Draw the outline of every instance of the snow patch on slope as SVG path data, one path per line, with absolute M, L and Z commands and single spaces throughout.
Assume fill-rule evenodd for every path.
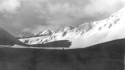
M 125 38 L 125 12 L 124 14 L 125 10 L 125 6 L 123 9 L 116 13 L 112 15 L 108 18 L 100 21 L 98 21 L 98 23 L 93 22 L 93 25 L 95 25 L 90 31 L 81 36 L 77 38 L 72 40 L 72 46 L 69 47 L 72 48 L 81 48 L 86 47 L 97 44 L 113 40 Z
M 41 44 L 50 42 L 55 41 L 64 40 L 68 40 L 72 42 L 72 46 L 71 44 L 70 48 L 82 48 L 94 45 L 105 42 L 113 40 L 125 38 L 125 32 L 124 34 L 125 30 L 125 6 L 124 8 L 110 16 L 109 17 L 109 18 L 103 20 L 91 22 L 88 22 L 78 26 L 79 27 L 74 28 L 69 26 L 70 27 L 66 27 L 62 29 L 58 32 L 54 33 L 51 35 L 50 36 L 42 35 L 35 36 L 30 38 L 20 39 L 19 40 L 25 43 L 26 42 L 28 44 Z M 46 31 L 43 33 L 46 34 Z

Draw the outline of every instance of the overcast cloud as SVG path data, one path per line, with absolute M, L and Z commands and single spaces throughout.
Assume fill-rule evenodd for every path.
M 11 34 L 16 35 L 23 34 L 28 35 L 48 29 L 54 30 L 56 31 L 66 26 L 76 26 L 85 22 L 90 21 L 100 20 L 108 17 L 108 16 L 122 8 L 124 6 L 125 2 L 124 0 L 0 0 L 0 26 L 11 33 Z
M 20 4 L 19 0 L 1 0 L 0 3 L 0 12 L 6 12 L 13 13 L 17 11 L 15 11 L 19 6 L 20 8 Z

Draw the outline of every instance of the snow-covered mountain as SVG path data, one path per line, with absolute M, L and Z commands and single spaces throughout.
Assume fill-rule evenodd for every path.
M 55 33 L 54 31 L 49 30 L 45 30 L 45 31 L 33 34 L 35 35 L 33 36 L 49 36 Z
M 125 38 L 125 32 L 124 34 L 125 30 L 125 7 L 123 8 L 117 12 L 113 14 L 107 18 L 103 20 L 91 22 L 84 23 L 75 28 L 70 26 L 68 27 L 66 27 L 62 29 L 58 32 L 56 32 L 48 30 L 35 34 L 33 37 L 20 39 L 19 40 L 27 44 L 41 44 L 50 42 L 54 41 L 63 40 L 68 40 L 72 42 L 72 44 L 71 48 L 75 48 L 76 46 L 79 47 L 80 45 L 84 45 L 81 47 L 85 47 L 93 45 L 104 42 L 118 39 Z
M 48 30 L 42 31 L 44 32 L 35 33 L 34 36 L 26 37 L 28 38 L 18 39 L 21 41 L 28 44 L 41 44 L 50 42 L 54 41 L 63 40 L 68 40 L 76 38 L 74 37 L 78 38 L 76 37 L 81 35 L 88 30 L 90 29 L 88 28 L 91 28 L 90 24 L 85 23 L 85 24 L 79 26 L 75 28 L 71 26 L 70 26 L 63 28 L 59 31 L 55 33 L 54 31 Z
M 92 28 L 88 31 L 86 32 L 81 36 L 80 36 L 76 39 L 72 40 L 72 44 L 71 48 L 75 48 L 76 46 L 80 48 L 81 44 L 82 45 L 81 49 L 83 47 L 87 47 L 93 45 L 105 42 L 114 40 L 119 39 L 125 38 L 125 7 L 123 8 L 117 12 L 113 14 L 107 18 L 103 20 L 92 22 L 90 24 Z

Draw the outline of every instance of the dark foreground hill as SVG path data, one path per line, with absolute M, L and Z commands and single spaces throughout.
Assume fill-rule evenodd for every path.
M 0 45 L 11 45 L 11 46 L 16 44 L 21 45 L 25 45 L 25 44 L 21 42 L 9 33 L 3 29 L 1 27 L 0 29 Z
M 1 47 L 0 50 L 0 70 L 124 70 L 124 55 L 125 39 L 120 39 L 122 40 L 117 40 L 101 44 L 85 48 L 73 49 L 53 49 L 42 49 L 36 48 L 38 49 L 24 48 L 19 48 Z

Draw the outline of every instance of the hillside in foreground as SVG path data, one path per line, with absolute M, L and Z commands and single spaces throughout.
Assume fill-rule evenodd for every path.
M 0 49 L 0 70 L 123 70 L 124 68 L 124 53 L 125 39 L 118 39 L 120 40 L 116 40 L 100 44 L 92 46 L 85 48 L 67 49 L 54 49 L 56 48 L 51 49 L 47 49 L 39 47 L 35 49 L 35 48 L 28 47 L 22 48 L 17 46 L 10 48 L 12 47 L 6 47 L 2 46 Z

